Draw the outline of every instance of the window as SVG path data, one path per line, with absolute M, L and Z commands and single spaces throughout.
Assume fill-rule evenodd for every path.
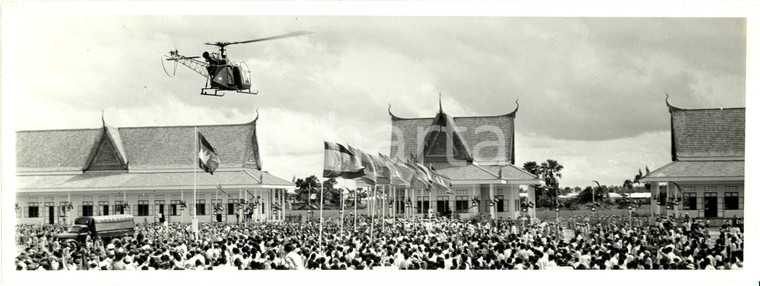
M 66 217 L 67 215 L 67 208 L 68 202 L 60 202 L 59 205 L 59 216 L 62 217 Z
M 227 214 L 230 215 L 234 215 L 235 213 L 235 207 L 237 200 L 235 199 L 230 199 L 228 200 L 227 209 Z
M 149 216 L 149 204 L 148 200 L 138 200 L 137 211 L 138 211 L 137 216 Z
M 110 215 L 109 202 L 107 201 L 100 201 L 99 204 L 99 215 L 103 215 L 105 216 Z M 102 196 L 101 197 L 102 199 Z
M 117 214 L 124 214 L 124 202 L 122 201 L 115 201 L 114 209 L 114 213 Z
M 93 203 L 92 201 L 83 201 L 82 210 L 82 216 L 94 216 Z M 93 197 L 89 196 L 90 199 Z M 84 197 L 87 198 L 87 196 Z
M 725 195 L 725 206 L 724 206 L 726 210 L 736 210 L 740 209 L 739 202 L 740 198 L 738 192 L 726 192 Z
M 495 197 L 499 200 L 498 201 L 496 204 L 496 211 L 499 212 L 504 212 L 504 200 L 503 195 L 498 195 Z
M 456 196 L 456 212 L 468 212 L 469 208 L 469 201 L 468 196 L 464 195 L 464 196 L 457 195 L 459 196 Z
M 456 191 L 456 195 L 462 196 L 464 195 L 468 195 L 468 190 L 466 189 L 457 189 Z
M 39 201 L 38 197 L 29 197 L 28 201 L 31 202 L 37 202 Z
M 449 197 L 447 196 L 437 196 L 436 211 L 440 214 L 448 213 L 450 210 L 449 201 Z
M 164 195 L 162 194 L 156 194 L 154 197 L 155 200 L 162 200 L 164 199 Z
M 47 196 L 45 197 L 44 198 L 45 202 L 53 202 L 55 200 L 54 197 L 55 196 Z
M 172 200 L 181 200 L 181 194 L 172 194 L 171 197 Z
M 430 204 L 429 197 L 427 196 L 418 196 L 417 203 L 416 201 L 417 207 L 417 213 L 428 213 L 428 212 L 430 208 Z
M 149 196 L 146 194 L 142 194 L 138 195 L 138 200 L 149 200 Z
M 206 214 L 205 201 L 204 199 L 198 199 L 196 203 L 196 215 L 204 215 Z M 201 196 L 203 195 L 199 195 L 199 197 Z
M 99 196 L 99 201 L 107 201 L 109 200 L 108 195 L 101 195 L 103 196 Z
M 684 193 L 683 194 L 683 209 L 686 210 L 696 210 L 697 208 L 697 198 L 696 193 L 692 192 L 686 192 Z
M 39 203 L 29 203 L 28 212 L 28 217 L 31 218 L 35 218 L 39 217 Z
M 170 210 L 170 214 L 171 216 L 175 216 L 179 215 L 180 201 L 181 200 L 171 200 Z
M 716 186 L 706 186 L 705 188 L 705 192 L 716 192 L 717 188 Z

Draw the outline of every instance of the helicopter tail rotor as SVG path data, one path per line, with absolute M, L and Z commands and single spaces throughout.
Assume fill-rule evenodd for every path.
M 164 72 L 170 77 L 174 77 L 176 74 L 177 67 L 178 65 L 178 61 L 173 57 L 167 56 L 163 55 L 165 56 L 161 56 L 161 62 Z M 166 60 L 167 61 L 174 61 L 172 69 L 171 67 L 171 72 L 168 71 L 166 66 L 165 65 Z M 173 53 L 173 50 L 172 52 L 169 53 Z

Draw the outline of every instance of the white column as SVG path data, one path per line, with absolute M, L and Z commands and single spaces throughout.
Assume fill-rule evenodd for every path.
M 492 206 L 490 202 L 488 205 L 488 206 L 490 210 L 491 219 L 496 219 L 495 204 L 493 205 Z M 489 184 L 489 198 L 487 199 L 492 200 L 494 197 L 494 186 L 493 184 Z

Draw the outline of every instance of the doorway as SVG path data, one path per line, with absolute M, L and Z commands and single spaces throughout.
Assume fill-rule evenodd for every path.
M 54 224 L 55 220 L 54 221 L 55 213 L 55 207 L 53 206 L 48 206 L 48 223 L 50 224 Z
M 445 215 L 449 213 L 449 204 L 448 197 L 441 197 L 443 198 L 438 198 L 437 203 L 436 211 L 437 211 L 439 215 Z
M 704 204 L 704 216 L 707 217 L 717 217 L 718 215 L 718 206 L 717 193 L 713 192 L 707 192 L 705 193 Z

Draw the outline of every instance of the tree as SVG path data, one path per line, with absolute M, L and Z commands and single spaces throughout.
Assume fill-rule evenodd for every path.
M 609 196 L 608 193 L 608 188 L 605 184 L 605 186 L 598 186 L 596 187 L 588 186 L 582 190 L 580 194 L 578 195 L 578 199 L 580 203 L 589 203 L 593 201 L 600 203 Z M 592 201 L 592 190 L 595 198 Z
M 552 201 L 556 204 L 557 197 L 559 193 L 559 179 L 562 177 L 561 172 L 564 167 L 555 160 L 549 159 L 547 161 L 540 164 L 540 165 L 532 161 L 524 163 L 523 169 L 532 174 L 537 176 L 545 182 L 545 186 L 534 186 L 536 191 L 537 205 L 541 207 L 553 207 Z

